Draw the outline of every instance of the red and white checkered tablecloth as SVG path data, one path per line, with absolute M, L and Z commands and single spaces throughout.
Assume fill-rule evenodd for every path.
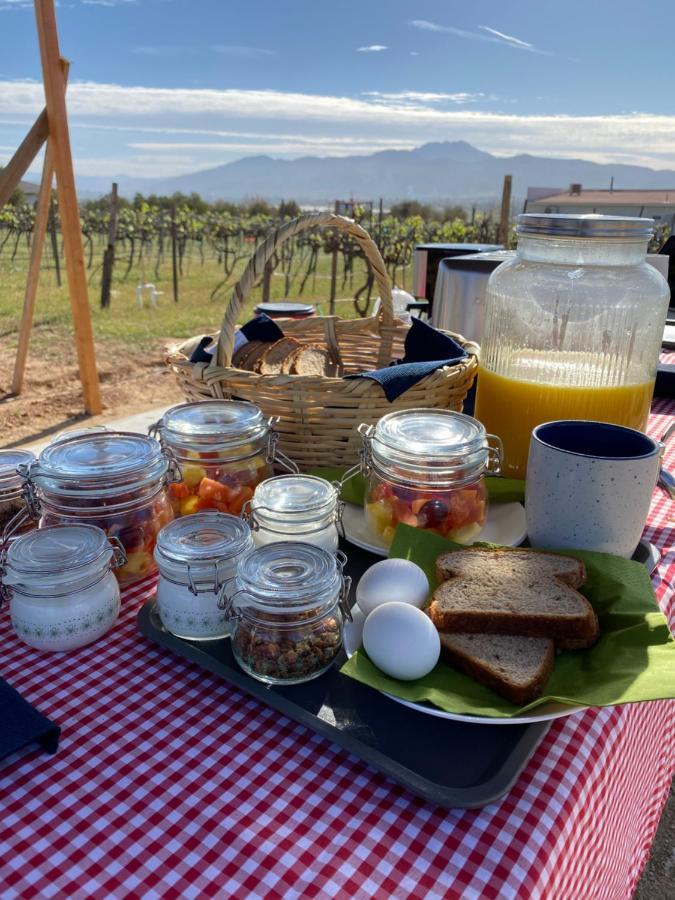
M 502 801 L 480 810 L 443 810 L 421 800 L 354 757 L 196 667 L 157 649 L 135 631 L 136 612 L 154 589 L 148 582 L 125 595 L 121 622 L 105 641 L 65 656 L 34 652 L 13 637 L 5 609 L 0 615 L 1 674 L 42 711 L 64 726 L 59 751 L 52 757 L 34 750 L 0 764 L 0 898 L 68 898 L 337 897 L 566 898 L 630 898 L 649 851 L 675 764 L 675 702 L 659 702 L 588 711 L 556 721 L 512 790 Z M 654 583 L 661 605 L 675 624 L 674 505 L 656 492 L 646 535 L 665 552 Z M 658 436 L 672 418 L 675 405 L 657 401 L 649 430 Z M 668 450 L 670 467 L 675 470 L 675 445 Z

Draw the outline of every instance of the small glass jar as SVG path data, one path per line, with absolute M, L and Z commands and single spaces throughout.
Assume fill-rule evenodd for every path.
M 240 515 L 245 503 L 251 499 L 257 485 L 272 475 L 275 459 L 287 468 L 289 461 L 275 449 L 277 436 L 272 427 L 274 420 L 265 418 L 261 410 L 251 402 L 228 400 L 208 400 L 178 405 L 168 410 L 159 422 L 151 427 L 150 434 L 158 437 L 163 446 L 168 447 L 178 462 L 183 478 L 170 487 L 171 500 L 176 517 L 207 510 Z
M 216 512 L 206 512 L 175 520 L 160 531 L 154 553 L 160 574 L 157 592 L 157 601 L 160 618 L 165 628 L 176 636 L 190 640 L 211 640 L 226 637 L 229 632 L 226 613 L 218 606 L 219 597 L 227 597 L 228 583 L 234 579 L 239 562 L 254 549 L 249 525 L 241 518 Z
M 224 605 L 231 619 L 233 654 L 242 669 L 257 680 L 271 684 L 296 684 L 315 679 L 331 666 L 341 648 L 343 615 L 351 618 L 346 602 L 351 580 L 343 576 L 342 571 L 346 558 L 311 545 L 295 542 L 282 542 L 266 545 L 255 550 L 240 563 L 233 594 Z
M 256 487 L 248 515 L 253 533 L 253 539 L 257 547 L 282 541 L 297 541 L 311 544 L 333 553 L 338 549 L 338 527 L 341 521 L 342 507 L 336 487 L 325 479 L 307 475 L 281 475 L 263 481 Z
M 125 586 L 156 572 L 153 552 L 157 536 L 162 527 L 173 520 L 173 511 L 167 488 L 176 475 L 175 465 L 168 454 L 152 439 L 141 434 L 109 431 L 92 431 L 69 437 L 63 436 L 42 451 L 27 473 L 26 487 L 33 515 L 40 516 L 40 526 L 78 522 L 99 526 L 112 538 L 118 538 L 126 553 L 127 561 L 116 573 L 121 585 Z
M 126 558 L 120 543 L 112 543 L 101 529 L 88 525 L 58 525 L 39 529 L 16 538 L 6 551 L 3 561 L 3 596 L 10 597 L 10 615 L 12 626 L 18 637 L 30 646 L 40 650 L 69 651 L 96 641 L 112 628 L 118 617 L 120 606 L 120 589 L 112 569 L 124 564 Z
M 1 450 L 0 455 L 0 536 L 5 540 L 9 540 L 20 534 L 33 529 L 36 524 L 29 514 L 25 498 L 23 494 L 23 478 L 18 466 L 27 467 L 35 460 L 35 455 L 29 451 L 17 450 Z
M 377 543 L 389 547 L 399 523 L 436 533 L 459 543 L 471 544 L 479 537 L 487 516 L 487 493 L 484 477 L 486 473 L 498 474 L 501 460 L 501 440 L 493 435 L 488 435 L 480 422 L 467 415 L 446 410 L 420 408 L 386 414 L 375 426 L 362 425 L 359 429 L 364 441 L 363 470 L 369 479 L 364 510 L 369 530 Z

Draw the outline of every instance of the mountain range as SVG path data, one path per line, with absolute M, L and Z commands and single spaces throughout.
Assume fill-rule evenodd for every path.
M 525 154 L 498 158 L 463 141 L 428 143 L 412 150 L 387 150 L 368 155 L 337 157 L 307 156 L 290 160 L 261 155 L 252 156 L 212 168 L 172 177 L 150 178 L 83 176 L 77 180 L 82 195 L 97 195 L 108 192 L 112 181 L 117 181 L 122 195 L 129 197 L 137 192 L 163 194 L 198 192 L 204 199 L 238 201 L 259 196 L 273 202 L 290 198 L 304 204 L 331 204 L 336 198 L 365 200 L 383 198 L 385 203 L 408 199 L 430 202 L 475 202 L 486 205 L 497 202 L 505 173 L 513 175 L 513 195 L 515 200 L 525 198 L 529 186 L 564 188 L 573 182 L 596 188 L 609 187 L 611 177 L 617 189 L 675 188 L 675 171 L 620 164 L 599 164 L 587 160 L 541 157 Z

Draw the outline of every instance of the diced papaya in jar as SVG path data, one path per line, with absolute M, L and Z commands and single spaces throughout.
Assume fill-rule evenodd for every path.
M 228 503 L 233 494 L 233 489 L 227 485 L 204 476 L 199 484 L 198 493 L 199 497 L 204 500 L 210 500 L 219 503 Z
M 180 500 L 184 499 L 189 496 L 190 492 L 187 484 L 183 482 L 172 483 L 168 486 L 170 497 Z
M 244 504 L 253 497 L 254 491 L 249 487 L 244 485 L 238 489 L 230 500 L 229 505 L 229 509 L 230 513 L 237 516 L 241 514 Z

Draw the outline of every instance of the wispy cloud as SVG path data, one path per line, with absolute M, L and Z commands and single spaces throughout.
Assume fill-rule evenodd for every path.
M 389 93 L 377 91 L 370 91 L 362 92 L 362 96 L 373 98 L 376 102 L 393 103 L 431 104 L 446 103 L 461 104 L 478 101 L 487 97 L 484 93 L 475 93 L 461 92 L 453 93 L 411 91 Z
M 385 51 L 389 49 L 387 45 L 373 44 L 374 45 L 362 46 L 356 49 L 358 52 L 362 52 L 375 53 Z
M 0 0 L 0 12 L 5 11 L 24 9 L 28 9 L 33 7 L 33 4 L 32 0 Z
M 528 42 L 504 33 L 485 25 L 477 25 L 478 31 L 469 31 L 452 26 L 440 24 L 425 20 L 412 20 L 407 23 L 417 29 L 425 31 L 451 34 L 469 40 L 504 45 L 532 53 L 544 55 L 556 55 L 555 53 L 541 49 Z
M 82 4 L 91 6 L 114 7 L 136 3 L 138 0 L 81 0 Z
M 263 48 L 238 45 L 215 45 L 211 48 L 216 52 L 224 56 L 244 59 L 274 56 L 276 55 L 275 51 Z

